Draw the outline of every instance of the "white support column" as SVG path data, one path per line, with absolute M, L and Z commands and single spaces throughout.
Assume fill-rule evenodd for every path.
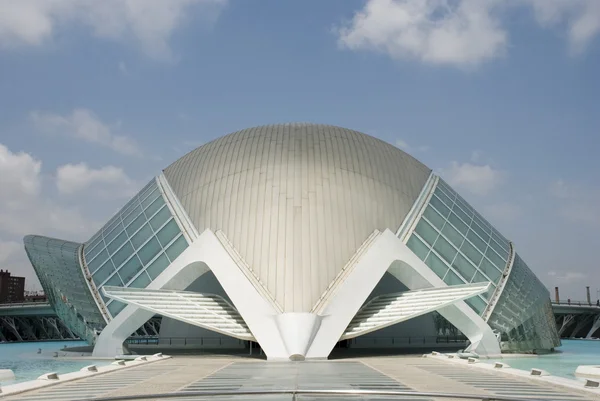
M 573 323 L 575 319 L 574 315 L 570 314 L 563 316 L 561 327 L 558 331 L 559 337 L 563 337 L 562 336 L 567 328 Z
M 594 333 L 599 329 L 600 329 L 600 314 L 596 315 L 595 315 L 593 323 L 591 328 L 586 336 L 587 339 L 591 339 L 592 338 Z
M 183 290 L 191 283 L 210 269 L 217 279 L 246 323 L 252 333 L 270 359 L 288 359 L 289 355 L 279 332 L 275 318 L 277 314 L 276 308 L 262 296 L 247 278 L 214 233 L 207 229 L 170 265 L 146 288 L 151 289 L 160 289 Z M 94 351 L 94 356 L 115 356 L 115 349 L 122 349 L 122 345 L 126 338 L 148 320 L 154 314 L 143 310 L 133 305 L 128 305 L 104 329 L 98 338 Z
M 378 236 L 357 260 L 344 281 L 330 297 L 321 314 L 323 319 L 307 354 L 306 358 L 326 358 L 337 342 L 352 319 L 387 270 L 411 290 L 435 287 L 448 287 L 445 283 L 399 239 L 389 229 Z M 455 304 L 443 308 L 438 311 L 472 341 L 470 350 L 483 355 L 500 355 L 500 347 L 496 336 L 486 322 L 463 301 L 459 301 Z

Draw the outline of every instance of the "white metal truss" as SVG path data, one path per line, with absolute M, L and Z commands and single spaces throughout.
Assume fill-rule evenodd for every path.
M 393 325 L 439 309 L 485 292 L 489 289 L 489 283 L 477 283 L 444 287 L 432 288 L 381 295 L 374 298 L 362 306 L 340 339 L 349 339 Z
M 183 291 L 110 287 L 104 286 L 103 290 L 106 296 L 121 302 L 134 305 L 145 310 L 194 325 L 239 339 L 255 341 L 254 337 L 237 310 L 224 299 L 217 295 Z

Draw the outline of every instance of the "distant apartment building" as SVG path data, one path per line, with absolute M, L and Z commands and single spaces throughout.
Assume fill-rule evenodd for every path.
M 12 276 L 9 271 L 0 270 L 0 303 L 23 302 L 24 298 L 25 278 Z

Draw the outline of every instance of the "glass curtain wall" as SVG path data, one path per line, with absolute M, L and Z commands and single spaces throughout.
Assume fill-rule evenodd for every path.
M 98 232 L 84 246 L 84 257 L 96 287 L 100 290 L 104 286 L 115 286 L 144 288 L 154 279 L 187 248 L 188 244 L 165 202 L 154 178 Z M 102 296 L 112 317 L 116 316 L 126 305 Z
M 456 285 L 468 283 L 491 282 L 490 291 L 465 302 L 481 316 L 509 261 L 510 242 L 505 238 L 455 191 L 440 178 L 419 222 L 407 242 L 407 246 L 429 266 L 447 285 Z
M 560 345 L 560 341 L 556 327 L 549 291 L 545 287 L 517 254 L 502 293 L 488 321 L 490 326 L 502 333 L 501 351 L 510 352 L 520 352 L 525 351 L 548 350 Z
M 89 344 L 94 344 L 96 333 L 102 330 L 106 323 L 86 284 L 79 261 L 79 252 L 82 244 L 40 236 L 29 235 L 24 238 L 25 249 L 50 303 L 53 307 L 57 315 L 79 338 L 87 340 Z

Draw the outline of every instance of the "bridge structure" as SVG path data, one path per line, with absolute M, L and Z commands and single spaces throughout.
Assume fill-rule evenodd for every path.
M 556 321 L 558 333 L 561 338 L 585 338 L 590 339 L 600 335 L 600 305 L 587 301 L 554 301 L 552 304 L 554 314 Z
M 7 304 L 0 304 L 0 342 L 48 340 L 73 340 L 78 338 L 56 315 L 51 305 L 46 302 L 28 302 L 30 303 Z M 587 301 L 554 301 L 552 305 L 558 331 L 561 338 L 586 338 L 590 339 L 600 335 L 600 306 Z M 155 316 L 135 332 L 131 337 L 159 337 L 161 317 Z
M 29 341 L 54 340 L 77 340 L 78 338 L 57 316 L 50 303 L 44 302 L 29 302 L 27 303 L 18 303 L 0 304 L 0 342 Z M 161 317 L 154 317 L 132 334 L 133 337 L 140 336 L 159 336 Z

